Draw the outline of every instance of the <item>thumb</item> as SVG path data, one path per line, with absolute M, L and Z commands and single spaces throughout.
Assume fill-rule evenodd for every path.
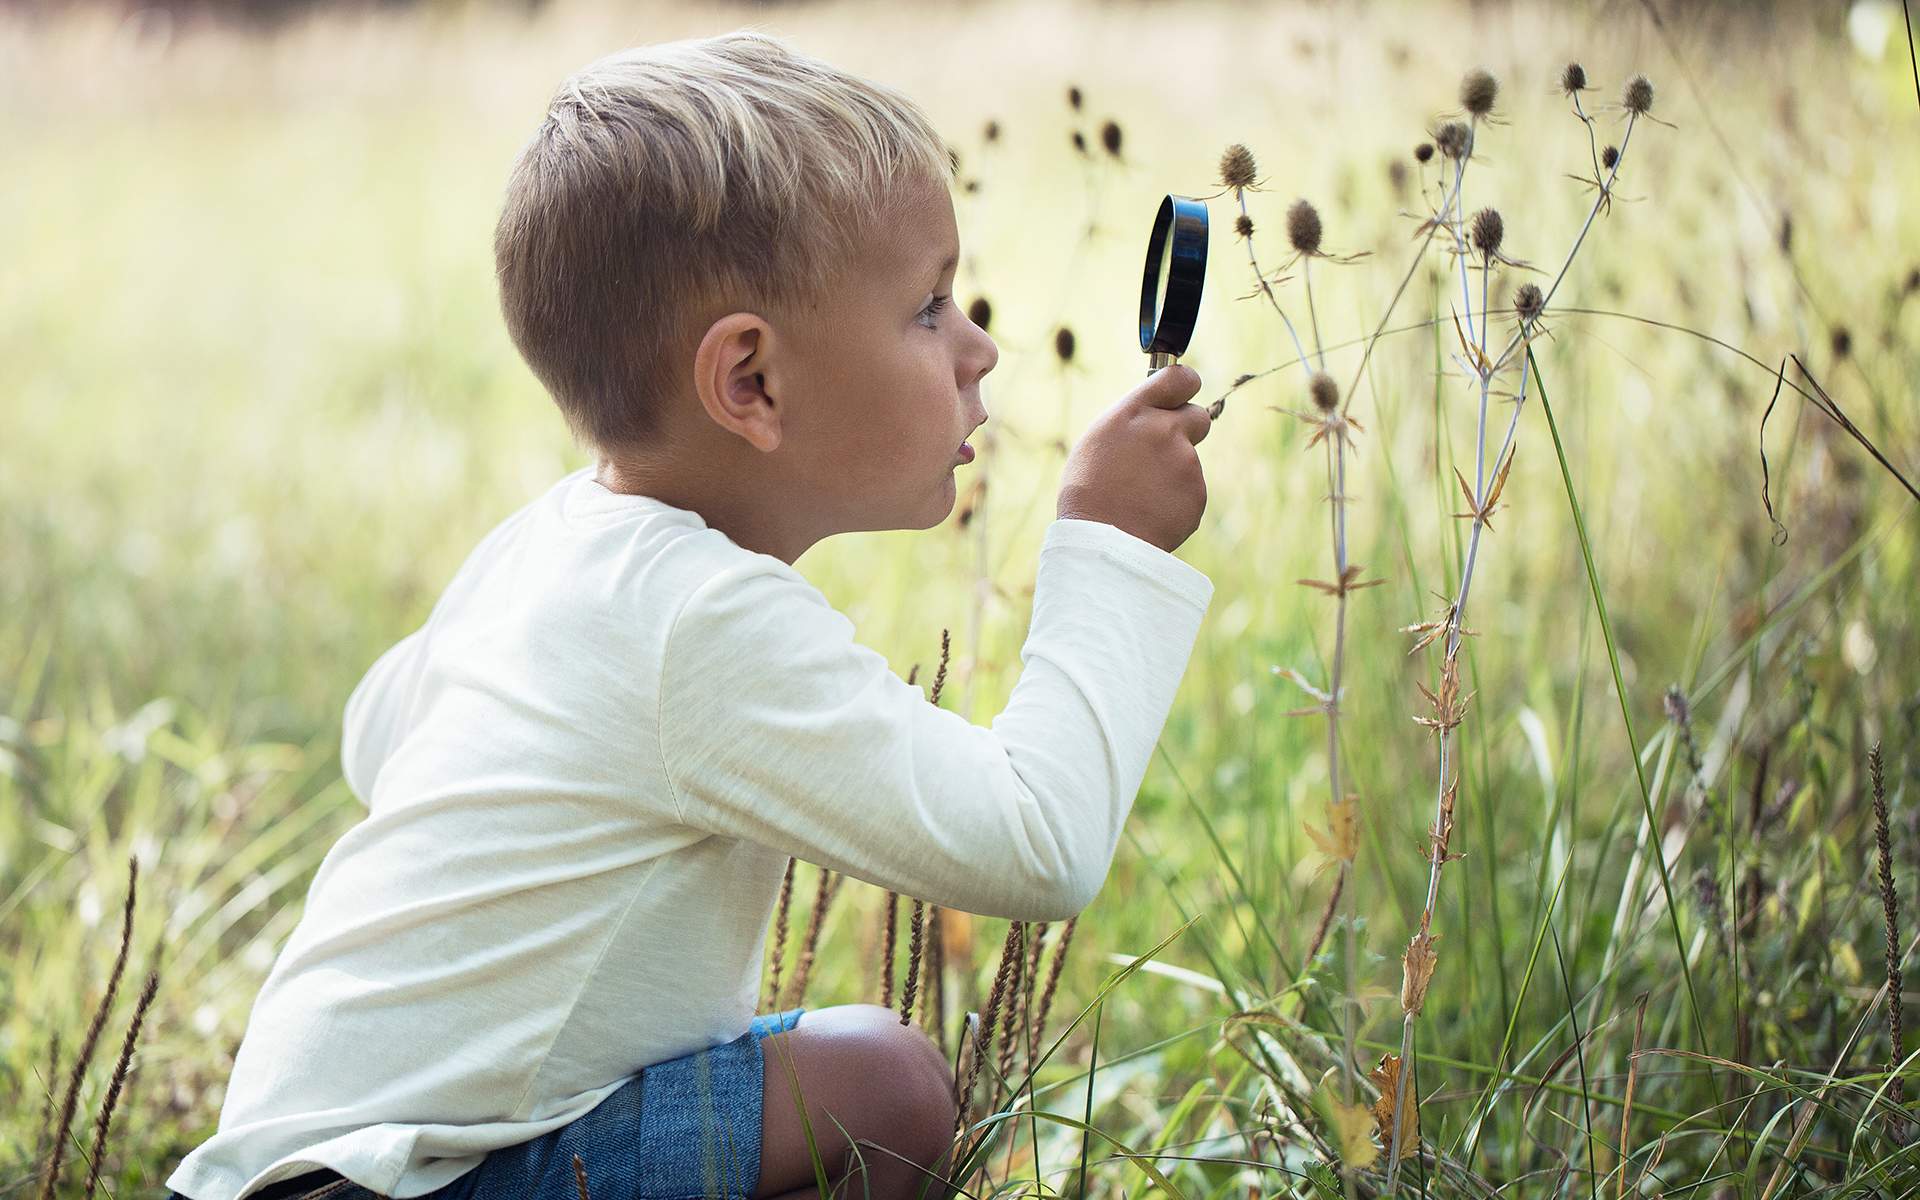
M 1201 389 L 1201 377 L 1194 369 L 1183 364 L 1175 363 L 1155 372 L 1133 391 L 1138 403 L 1152 407 L 1175 409 L 1185 404 Z

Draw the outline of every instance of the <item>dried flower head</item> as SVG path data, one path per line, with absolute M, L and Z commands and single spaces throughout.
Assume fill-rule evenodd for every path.
M 967 315 L 972 322 L 983 330 L 988 328 L 991 318 L 991 306 L 986 297 L 977 297 L 968 306 Z
M 1850 331 L 1844 326 L 1836 326 L 1830 333 L 1830 343 L 1833 356 L 1836 360 L 1845 359 L 1851 353 L 1852 339 Z
M 1434 145 L 1427 141 L 1421 141 L 1414 149 L 1413 153 L 1416 160 L 1424 164 L 1432 159 L 1435 149 Z
M 1498 83 L 1494 76 L 1483 68 L 1475 68 L 1467 73 L 1461 83 L 1459 97 L 1463 108 L 1475 118 L 1483 118 L 1491 112 L 1498 90 Z
M 1542 291 L 1536 284 L 1528 283 L 1521 286 L 1515 293 L 1514 304 L 1515 311 L 1522 321 L 1530 323 L 1538 319 L 1544 307 L 1544 297 Z
M 1336 381 L 1326 372 L 1315 372 L 1309 380 L 1309 393 L 1314 406 L 1323 413 L 1331 413 L 1338 404 L 1339 390 Z
M 1061 326 L 1055 334 L 1054 343 L 1056 354 L 1063 364 L 1069 362 L 1073 359 L 1075 345 L 1075 336 L 1069 327 Z
M 1499 251 L 1504 231 L 1503 221 L 1498 211 L 1492 208 L 1482 208 L 1472 219 L 1470 235 L 1473 246 L 1490 259 Z
M 1084 156 L 1088 153 L 1087 141 L 1083 132 L 1075 129 L 1070 138 L 1076 151 Z
M 1610 170 L 1618 163 L 1620 154 L 1618 147 L 1609 145 L 1602 149 L 1600 159 L 1602 168 Z
M 1225 186 L 1238 189 L 1250 187 L 1254 184 L 1256 167 L 1252 152 L 1244 144 L 1234 143 L 1228 147 L 1221 157 L 1219 168 L 1220 178 Z
M 1909 294 L 1920 291 L 1920 267 L 1914 267 L 1908 272 L 1903 285 L 1903 292 Z
M 1396 193 L 1404 193 L 1408 176 L 1408 169 L 1402 159 L 1394 158 L 1388 162 L 1388 175 L 1389 181 Z
M 1440 152 L 1448 158 L 1459 160 L 1466 156 L 1470 134 L 1468 127 L 1464 122 L 1450 121 L 1442 124 L 1433 132 L 1433 140 Z
M 984 140 L 988 142 L 993 142 L 998 140 L 1001 131 L 999 122 L 995 119 L 990 119 L 987 123 L 983 132 Z
M 1070 85 L 1068 89 L 1068 100 L 1071 107 L 1076 111 L 1081 110 L 1083 97 L 1081 89 L 1078 85 Z
M 1322 235 L 1322 224 L 1317 211 L 1311 203 L 1304 198 L 1296 201 L 1289 209 L 1287 216 L 1287 231 L 1290 244 L 1295 250 L 1308 254 L 1314 254 L 1319 251 Z
M 1578 61 L 1572 61 L 1565 66 L 1561 74 L 1560 87 L 1564 95 L 1573 96 L 1578 92 L 1587 88 L 1587 76 L 1583 66 Z
M 1111 157 L 1119 157 L 1122 143 L 1122 130 L 1115 120 L 1107 120 L 1101 128 L 1101 140 L 1103 147 Z
M 1235 219 L 1234 226 L 1236 233 L 1243 238 L 1250 237 L 1254 230 L 1254 223 L 1249 215 L 1242 213 Z
M 1650 111 L 1653 101 L 1653 86 L 1644 74 L 1636 74 L 1626 83 L 1622 97 L 1622 106 L 1629 112 L 1636 115 L 1644 115 Z

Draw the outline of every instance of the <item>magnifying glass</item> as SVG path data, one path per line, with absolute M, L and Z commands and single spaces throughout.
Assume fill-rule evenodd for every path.
M 1139 313 L 1140 346 L 1149 356 L 1148 375 L 1173 363 L 1185 352 L 1197 320 L 1207 254 L 1208 228 L 1207 210 L 1203 202 L 1169 193 L 1159 207 L 1146 253 Z

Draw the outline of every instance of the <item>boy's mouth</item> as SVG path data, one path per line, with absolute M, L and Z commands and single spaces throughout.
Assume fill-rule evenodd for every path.
M 969 463 L 973 461 L 975 456 L 974 448 L 967 442 L 963 442 L 959 449 L 958 456 L 961 463 Z

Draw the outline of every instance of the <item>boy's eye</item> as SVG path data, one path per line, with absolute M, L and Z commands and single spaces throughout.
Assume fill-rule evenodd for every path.
M 921 312 L 922 317 L 935 317 L 945 309 L 953 297 L 949 295 L 936 295 L 933 299 Z

